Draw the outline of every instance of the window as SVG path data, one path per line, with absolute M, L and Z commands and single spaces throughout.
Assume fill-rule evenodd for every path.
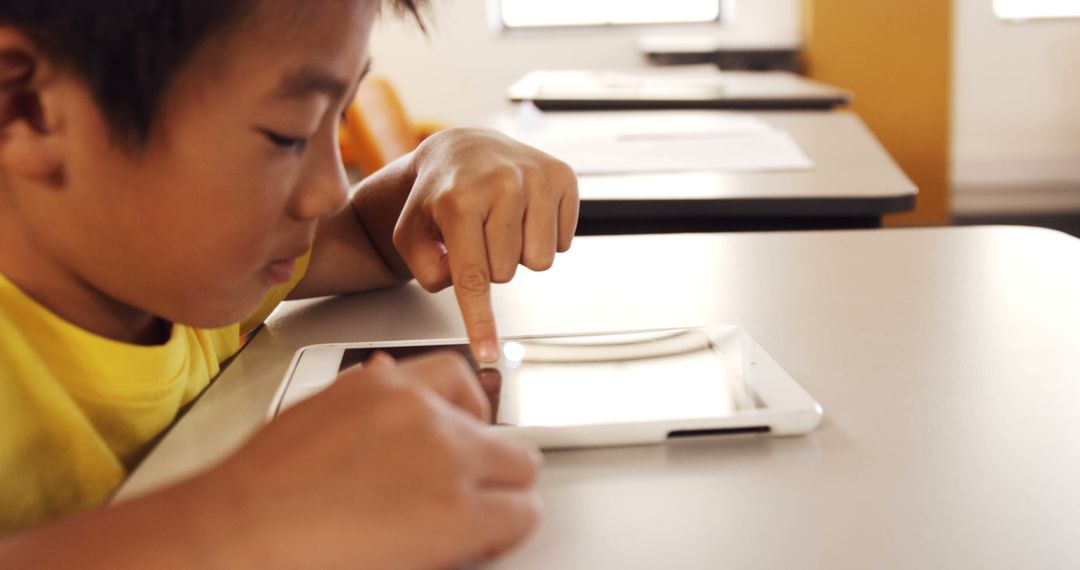
M 994 9 L 998 17 L 1004 19 L 1062 18 L 1069 17 L 1080 17 L 1080 0 L 994 0 Z
M 497 11 L 500 27 L 515 29 L 551 27 L 621 25 L 686 23 L 695 22 L 713 22 L 721 19 L 721 0 L 490 0 Z

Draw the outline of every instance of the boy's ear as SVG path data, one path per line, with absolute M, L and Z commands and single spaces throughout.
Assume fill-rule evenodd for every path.
M 49 109 L 54 100 L 45 91 L 52 66 L 25 35 L 10 27 L 0 26 L 0 170 L 6 176 L 32 179 L 39 182 L 54 183 L 62 179 L 63 158 L 60 142 L 55 132 L 54 109 Z

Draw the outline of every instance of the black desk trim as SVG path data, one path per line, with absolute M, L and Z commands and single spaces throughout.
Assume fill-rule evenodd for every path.
M 882 217 L 808 217 L 714 218 L 690 218 L 678 220 L 581 220 L 576 232 L 577 236 L 602 235 L 623 235 L 689 233 L 750 232 L 811 230 L 876 229 L 882 227 Z
M 582 200 L 577 235 L 593 235 L 697 232 L 876 228 L 881 226 L 883 215 L 908 211 L 915 206 L 916 195 L 909 195 L 879 198 L 792 198 L 770 199 L 678 200 Z
M 538 99 L 514 98 L 510 100 L 518 103 L 528 101 L 543 111 L 604 111 L 627 110 L 763 110 L 786 111 L 825 111 L 848 105 L 851 97 L 839 96 L 832 97 L 786 98 L 738 98 L 689 100 L 659 99 L 655 100 L 595 99 L 580 100 L 574 99 Z

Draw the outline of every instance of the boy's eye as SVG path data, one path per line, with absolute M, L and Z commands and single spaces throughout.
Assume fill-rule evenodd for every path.
M 302 153 L 306 148 L 307 142 L 306 138 L 291 137 L 268 130 L 263 130 L 263 133 L 272 144 L 281 149 L 297 153 Z

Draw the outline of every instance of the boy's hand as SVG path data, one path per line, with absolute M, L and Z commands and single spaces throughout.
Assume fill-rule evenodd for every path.
M 234 546 L 246 550 L 235 561 L 240 566 L 252 566 L 251 553 L 266 557 L 256 565 L 277 566 L 396 568 L 453 567 L 490 558 L 518 543 L 537 523 L 540 504 L 531 490 L 539 467 L 540 455 L 535 449 L 494 438 L 477 419 L 487 420 L 490 410 L 470 367 L 459 354 L 441 353 L 396 363 L 386 355 L 378 355 L 362 367 L 346 370 L 331 388 L 285 412 L 226 463 L 202 478 L 224 491 L 219 502 L 227 502 Z
M 551 267 L 556 252 L 569 250 L 578 219 L 578 192 L 575 174 L 565 163 L 496 132 L 477 129 L 452 129 L 430 136 L 412 155 L 416 179 L 393 233 L 393 243 L 412 274 L 425 289 L 435 292 L 453 284 L 474 354 L 480 362 L 492 362 L 498 359 L 497 336 L 490 296 L 490 284 L 509 282 L 519 264 L 540 272 Z

